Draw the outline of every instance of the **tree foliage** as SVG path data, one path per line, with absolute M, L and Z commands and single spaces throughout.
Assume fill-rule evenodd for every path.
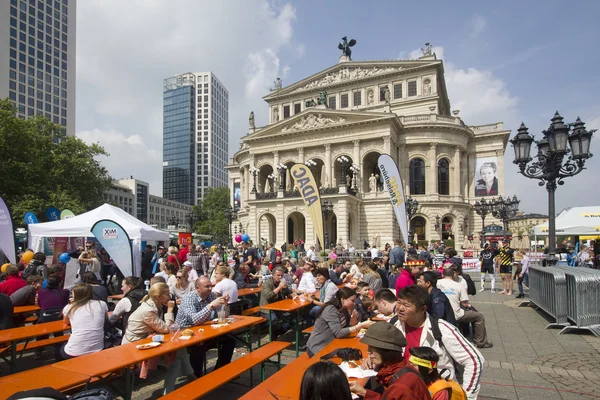
M 95 208 L 103 202 L 103 193 L 110 187 L 111 179 L 106 169 L 96 160 L 96 156 L 108 156 L 105 150 L 98 144 L 88 145 L 80 139 L 65 135 L 62 127 L 41 116 L 34 117 L 26 120 L 16 117 L 16 109 L 10 100 L 0 100 L 0 153 L 2 157 L 0 164 L 0 175 L 2 179 L 0 186 L 0 195 L 10 207 L 16 224 L 24 225 L 22 217 L 28 210 L 43 218 L 44 211 L 52 205 L 60 210 L 69 209 L 76 214 Z
M 201 234 L 213 236 L 214 241 L 218 243 L 226 243 L 229 235 L 229 224 L 224 212 L 230 205 L 230 192 L 228 187 L 220 187 L 218 188 L 210 188 L 206 190 L 203 198 L 200 204 L 193 207 L 192 212 L 194 223 L 194 227 L 193 231 Z

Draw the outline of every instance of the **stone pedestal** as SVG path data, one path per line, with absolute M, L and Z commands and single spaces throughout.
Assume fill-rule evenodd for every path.
M 351 61 L 350 57 L 349 57 L 345 55 L 341 55 L 339 59 L 339 63 L 345 62 L 349 62 Z

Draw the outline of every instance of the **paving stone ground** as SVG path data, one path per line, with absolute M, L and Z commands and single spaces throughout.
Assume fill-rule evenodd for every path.
M 545 329 L 550 320 L 544 314 L 529 307 L 518 307 L 520 301 L 513 297 L 489 293 L 489 289 L 472 297 L 471 303 L 485 315 L 488 337 L 494 344 L 493 348 L 480 350 L 486 359 L 482 382 L 482 388 L 479 398 L 483 400 L 503 399 L 508 400 L 572 400 L 600 398 L 600 339 L 587 334 L 575 334 L 559 335 L 558 329 Z M 134 400 L 157 399 L 162 393 L 164 369 L 151 374 L 146 382 L 135 381 Z M 220 388 L 204 398 L 208 400 L 222 400 L 237 399 L 250 389 L 250 376 L 246 372 L 239 379 Z M 52 363 L 52 349 L 47 349 L 42 360 L 32 360 L 32 356 L 24 356 L 19 363 L 21 369 Z M 284 351 L 281 359 L 283 366 L 296 358 L 292 348 Z M 215 361 L 216 350 L 208 351 L 209 371 Z M 248 350 L 240 346 L 234 354 L 234 358 L 241 356 Z M 254 370 L 255 386 L 260 378 L 260 368 L 256 366 Z M 267 377 L 276 371 L 276 367 L 267 366 L 266 373 Z M 473 278 L 479 290 L 479 274 L 473 274 Z M 185 378 L 179 378 L 178 385 L 185 385 Z M 6 366 L 1 364 L 3 368 L 0 375 L 6 374 Z M 113 383 L 118 389 L 121 383 L 117 381 Z M 267 338 L 263 334 L 262 341 L 266 342 Z M 291 334 L 287 340 L 294 340 Z

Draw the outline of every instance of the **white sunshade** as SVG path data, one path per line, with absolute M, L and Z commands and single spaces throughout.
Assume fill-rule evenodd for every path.
M 600 235 L 600 206 L 589 206 L 587 207 L 574 207 L 563 211 L 556 219 L 555 231 L 557 235 L 575 235 L 579 236 L 596 235 Z M 547 236 L 549 233 L 548 222 L 534 227 L 535 236 Z

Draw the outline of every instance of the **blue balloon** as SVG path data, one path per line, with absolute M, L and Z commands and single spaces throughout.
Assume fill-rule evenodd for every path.
M 59 260 L 63 263 L 65 264 L 69 262 L 71 258 L 68 253 L 63 253 L 59 256 Z
M 247 234 L 243 234 L 242 237 L 242 241 L 247 242 L 250 240 L 250 236 Z

